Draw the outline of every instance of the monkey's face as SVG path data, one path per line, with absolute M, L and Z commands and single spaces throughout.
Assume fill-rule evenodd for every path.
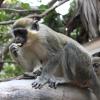
M 27 29 L 23 28 L 17 28 L 13 30 L 14 38 L 15 36 L 15 43 L 19 45 L 21 48 L 27 41 L 27 33 L 28 35 Z

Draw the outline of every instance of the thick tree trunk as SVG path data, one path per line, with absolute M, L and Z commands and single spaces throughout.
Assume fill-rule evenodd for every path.
M 66 25 L 68 29 L 68 34 L 70 34 L 70 32 L 71 32 L 75 29 L 79 27 L 83 27 L 84 28 L 86 32 L 84 34 L 88 35 L 91 40 L 99 36 L 100 36 L 100 0 L 75 0 L 76 2 L 76 8 L 74 12 L 75 12 L 71 19 L 66 23 Z
M 0 8 L 2 4 L 4 0 L 0 0 Z
M 52 89 L 47 86 L 44 86 L 42 89 L 38 90 L 40 89 L 35 89 L 31 87 L 31 82 L 32 84 L 33 80 L 12 80 L 14 81 L 4 82 L 0 83 L 0 100 L 98 100 L 94 97 L 96 96 L 88 89 L 79 89 L 79 88 L 68 85 L 66 86 L 60 86 L 56 89 Z

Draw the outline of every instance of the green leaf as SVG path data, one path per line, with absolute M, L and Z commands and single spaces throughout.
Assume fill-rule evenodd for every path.
M 48 6 L 47 5 L 43 5 L 43 4 L 39 6 L 39 8 L 42 12 L 48 9 Z
M 21 3 L 21 7 L 24 9 L 31 9 L 29 4 L 27 3 Z

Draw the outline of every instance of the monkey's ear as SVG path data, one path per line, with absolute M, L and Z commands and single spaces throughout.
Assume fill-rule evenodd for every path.
M 39 26 L 38 22 L 33 22 L 32 27 L 32 29 L 38 31 L 39 30 Z

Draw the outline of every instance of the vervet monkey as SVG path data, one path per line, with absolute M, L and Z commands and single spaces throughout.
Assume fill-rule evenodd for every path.
M 66 36 L 62 34 L 58 34 L 54 31 L 45 25 L 43 24 L 34 24 L 34 20 L 30 18 L 21 18 L 14 23 L 12 31 L 15 42 L 10 45 L 9 48 L 11 54 L 13 58 L 17 63 L 21 65 L 26 72 L 33 72 L 33 75 L 25 73 L 25 76 L 29 76 L 33 78 L 35 77 L 35 79 L 37 75 L 40 75 L 42 67 L 45 65 L 52 56 L 53 54 L 54 56 L 56 52 L 62 48 L 63 48 L 66 43 Z M 62 75 L 61 71 L 62 70 L 58 69 L 57 74 L 58 76 Z
M 15 43 L 11 45 L 9 49 L 16 59 L 18 57 L 17 61 L 21 64 L 25 66 L 23 66 L 27 71 L 31 71 L 38 66 L 42 67 L 42 74 L 33 82 L 32 86 L 36 88 L 40 88 L 48 82 L 52 84 L 53 77 L 54 75 L 59 76 L 63 76 L 66 82 L 69 82 L 73 84 L 77 85 L 81 87 L 88 87 L 92 88 L 98 99 L 99 100 L 100 98 L 100 85 L 96 75 L 93 68 L 92 63 L 92 58 L 90 54 L 78 43 L 72 39 L 62 34 L 58 33 L 54 31 L 48 27 L 42 24 L 38 24 L 40 25 L 37 27 L 33 25 L 33 20 L 30 18 L 22 18 L 15 22 L 13 28 L 13 34 L 15 39 Z

